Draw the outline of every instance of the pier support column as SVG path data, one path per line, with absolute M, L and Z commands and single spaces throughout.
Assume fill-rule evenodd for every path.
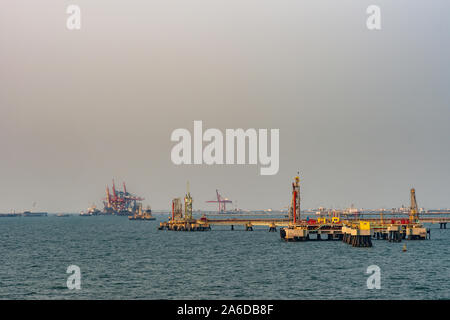
M 353 247 L 357 246 L 358 242 L 358 240 L 359 240 L 357 236 L 353 235 L 351 235 L 351 244 Z
M 402 238 L 402 233 L 401 235 L 400 230 L 398 226 L 392 226 L 388 227 L 388 234 L 389 232 L 388 241 L 391 242 L 401 242 Z

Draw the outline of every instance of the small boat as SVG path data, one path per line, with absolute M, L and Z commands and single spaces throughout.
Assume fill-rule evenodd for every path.
M 141 204 L 138 208 L 137 212 L 136 212 L 132 215 L 128 216 L 128 219 L 131 220 L 156 220 L 156 219 L 153 215 L 152 217 L 152 212 L 150 206 L 147 206 L 146 210 L 142 211 L 142 207 Z
M 56 214 L 56 217 L 68 217 L 71 215 L 67 214 L 60 213 Z
M 92 206 L 88 208 L 86 212 L 81 211 L 80 216 L 94 216 L 102 214 L 100 213 L 102 212 L 98 209 L 97 209 L 95 205 L 92 205 Z
M 21 215 L 20 213 L 16 213 L 12 212 L 13 213 L 0 213 L 0 217 L 20 217 Z

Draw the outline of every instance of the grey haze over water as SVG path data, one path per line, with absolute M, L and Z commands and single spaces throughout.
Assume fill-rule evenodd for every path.
M 172 197 L 182 196 L 189 179 L 195 208 L 215 209 L 203 202 L 214 198 L 216 187 L 243 208 L 253 209 L 268 208 L 278 209 L 288 204 L 291 178 L 301 169 L 304 207 L 330 206 L 391 207 L 409 203 L 409 187 L 416 187 L 419 205 L 430 208 L 449 207 L 450 84 L 450 2 L 446 1 L 262 1 L 74 1 L 82 10 L 82 28 L 78 31 L 66 30 L 66 8 L 69 2 L 44 0 L 37 2 L 4 0 L 0 5 L 0 212 L 30 209 L 34 201 L 37 210 L 78 212 L 94 202 L 99 206 L 105 187 L 114 176 L 118 184 L 125 180 L 130 191 L 145 197 L 154 209 L 168 209 Z M 202 120 L 205 128 L 280 128 L 280 170 L 276 176 L 260 176 L 256 166 L 174 166 L 170 159 L 170 133 L 177 128 L 192 128 L 194 120 Z M 369 31 L 366 27 L 366 9 L 371 3 L 381 6 L 382 31 Z

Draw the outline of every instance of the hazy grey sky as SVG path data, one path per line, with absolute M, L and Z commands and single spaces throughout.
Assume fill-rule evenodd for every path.
M 73 1 L 33 1 L 1 0 L 0 6 L 0 212 L 29 209 L 35 201 L 37 210 L 78 212 L 94 202 L 100 207 L 106 184 L 125 180 L 130 191 L 145 197 L 154 209 L 169 209 L 171 198 L 183 195 L 189 179 L 195 208 L 216 208 L 203 202 L 214 198 L 216 188 L 244 209 L 281 208 L 289 203 L 291 181 L 297 170 L 302 170 L 303 207 L 330 206 L 391 207 L 409 203 L 409 187 L 416 187 L 419 207 L 450 207 L 450 87 L 450 4 L 449 0 L 415 1 L 312 0 L 308 1 L 243 0 Z M 174 166 L 170 159 L 170 133 L 177 128 L 193 129 L 193 120 L 202 120 L 205 128 L 280 128 L 280 170 L 276 176 L 260 176 L 258 166 Z M 366 9 L 371 3 L 381 6 L 382 31 L 369 31 L 366 27 Z M 81 7 L 81 31 L 66 30 L 66 8 L 71 3 Z

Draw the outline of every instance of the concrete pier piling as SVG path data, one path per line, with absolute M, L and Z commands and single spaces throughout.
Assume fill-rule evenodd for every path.
M 371 237 L 369 236 L 362 236 L 356 235 L 358 236 L 351 236 L 351 245 L 354 247 L 372 247 Z
M 308 230 L 300 228 L 299 229 L 293 228 L 284 228 L 280 229 L 280 237 L 286 241 L 304 241 L 309 240 L 309 237 Z
M 342 229 L 343 236 L 342 239 L 343 242 L 351 245 L 354 247 L 372 247 L 372 242 L 371 240 L 372 236 L 371 231 L 369 226 L 368 230 L 366 225 L 362 228 L 359 226 L 353 225 L 355 226 L 343 226 Z
M 389 226 L 387 230 L 388 232 L 388 241 L 391 242 L 401 242 L 402 238 L 400 233 L 400 229 L 399 226 Z
M 401 242 L 401 237 L 399 232 L 397 231 L 391 231 L 389 232 L 388 241 L 391 242 Z
M 424 228 L 421 226 L 413 226 L 411 227 L 407 227 L 405 228 L 404 239 L 411 240 L 425 240 L 430 233 L 430 231 L 425 228 Z
M 310 241 L 308 240 L 320 241 L 324 240 L 327 241 L 342 240 L 343 236 L 341 232 L 340 228 L 330 224 L 331 225 L 322 225 L 319 227 L 316 225 L 292 225 L 286 228 L 280 228 L 280 234 L 281 238 L 286 241 Z

